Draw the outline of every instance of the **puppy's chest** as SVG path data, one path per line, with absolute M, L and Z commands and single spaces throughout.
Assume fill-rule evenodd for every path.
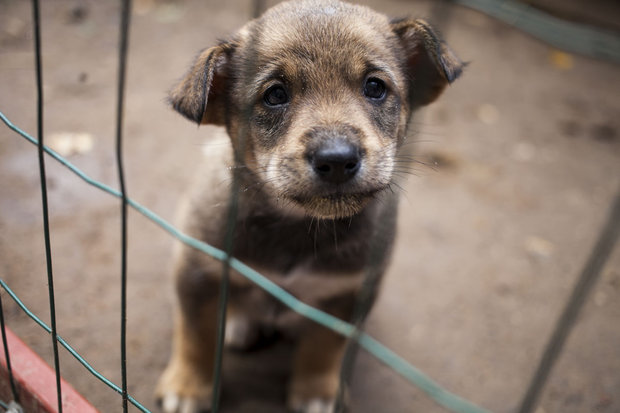
M 289 273 L 302 264 L 318 272 L 357 272 L 364 267 L 369 235 L 368 225 L 364 226 L 359 219 L 321 221 L 314 219 L 296 219 L 277 217 L 267 215 L 249 216 L 238 224 L 235 232 L 234 255 L 239 258 L 254 263 L 263 268 L 285 275 Z
M 318 221 L 309 219 L 295 220 L 262 215 L 249 217 L 238 223 L 235 237 L 234 252 L 235 256 L 258 270 L 272 281 L 303 301 L 311 305 L 322 307 L 336 298 L 353 294 L 361 284 L 368 242 L 368 228 L 355 221 Z M 233 290 L 233 296 L 238 305 L 247 314 L 264 324 L 286 329 L 300 324 L 302 320 L 261 289 L 255 288 L 244 282 Z

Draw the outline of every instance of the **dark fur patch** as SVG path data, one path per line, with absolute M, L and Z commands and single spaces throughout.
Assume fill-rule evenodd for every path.
M 251 120 L 257 132 L 255 138 L 257 145 L 260 145 L 263 150 L 274 150 L 276 145 L 280 142 L 279 138 L 285 135 L 291 123 L 292 119 L 291 113 L 294 109 L 288 106 L 281 108 L 268 108 L 260 101 L 255 104 Z
M 392 30 L 396 33 L 404 47 L 405 53 L 405 67 L 412 84 L 409 96 L 413 108 L 433 102 L 441 93 L 446 85 L 456 80 L 461 74 L 465 65 L 430 26 L 426 21 L 419 19 L 401 19 L 392 21 Z

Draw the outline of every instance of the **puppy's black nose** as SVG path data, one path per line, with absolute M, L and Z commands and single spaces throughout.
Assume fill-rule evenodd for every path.
M 315 151 L 309 157 L 310 162 L 315 172 L 323 181 L 338 184 L 343 183 L 353 178 L 360 169 L 361 163 L 360 151 L 357 146 L 349 142 L 339 139 L 325 142 Z

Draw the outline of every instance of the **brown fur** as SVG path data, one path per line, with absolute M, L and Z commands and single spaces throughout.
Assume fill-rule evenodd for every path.
M 198 124 L 224 125 L 230 146 L 216 145 L 185 212 L 185 232 L 217 247 L 225 248 L 228 208 L 233 171 L 240 189 L 231 253 L 304 301 L 344 319 L 350 318 L 374 239 L 384 248 L 378 264 L 380 272 L 385 269 L 394 235 L 397 197 L 390 187 L 411 114 L 418 107 L 435 101 L 446 85 L 458 77 L 464 65 L 423 20 L 391 21 L 367 8 L 334 1 L 308 1 L 280 4 L 247 25 L 232 38 L 202 52 L 184 78 L 170 93 L 170 102 L 177 111 Z M 166 412 L 195 411 L 209 405 L 215 334 L 215 307 L 222 264 L 185 246 L 181 248 L 177 257 L 176 278 L 179 306 L 171 363 L 163 375 L 157 391 Z M 262 324 L 294 331 L 299 339 L 289 396 L 289 407 L 298 411 L 330 412 L 336 392 L 344 339 L 293 314 L 239 274 L 232 273 L 229 318 L 234 324 L 227 342 L 236 347 L 249 345 Z M 267 100 L 274 87 L 285 91 L 285 103 L 274 105 Z M 339 156 L 346 152 L 347 162 L 323 163 L 324 158 L 335 151 Z M 385 85 L 385 93 L 371 92 L 376 83 Z

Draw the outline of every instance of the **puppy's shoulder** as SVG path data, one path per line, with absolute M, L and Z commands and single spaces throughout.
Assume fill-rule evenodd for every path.
M 228 135 L 224 128 L 218 127 L 209 127 L 207 138 L 200 148 L 203 156 L 202 162 L 195 166 L 195 175 L 188 191 L 182 199 L 177 212 L 177 221 L 188 234 L 203 239 L 206 233 L 216 232 L 219 223 L 226 217 L 231 192 L 233 160 L 232 149 Z M 192 164 L 186 166 L 192 168 Z

